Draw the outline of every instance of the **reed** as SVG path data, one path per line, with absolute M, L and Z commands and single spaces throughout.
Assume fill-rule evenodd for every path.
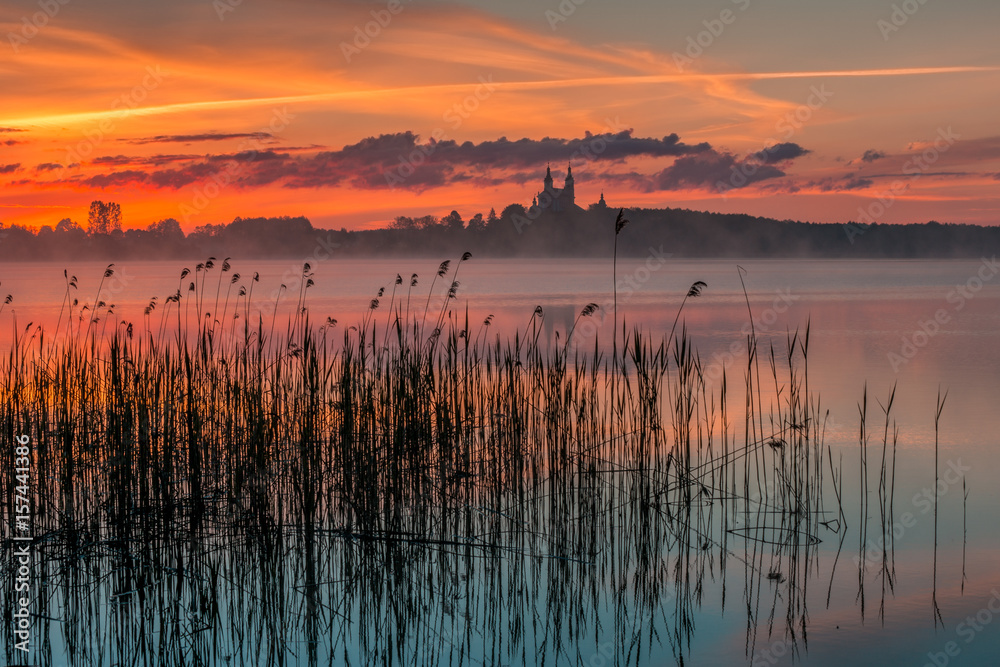
M 441 263 L 422 310 L 409 306 L 418 279 L 413 274 L 403 303 L 401 274 L 395 277 L 386 318 L 376 317 L 381 291 L 359 324 L 342 329 L 332 317 L 317 326 L 308 306 L 311 267 L 305 265 L 292 317 L 281 323 L 276 304 L 253 302 L 257 275 L 245 280 L 233 273 L 223 296 L 224 260 L 213 302 L 222 313 L 204 312 L 204 284 L 215 260 L 196 266 L 194 283 L 165 299 L 158 326 L 150 326 L 151 300 L 142 325 L 68 331 L 59 341 L 19 336 L 0 366 L 0 430 L 31 435 L 33 446 L 37 603 L 43 628 L 41 664 L 115 664 L 288 664 L 588 663 L 583 646 L 610 638 L 623 665 L 648 658 L 656 641 L 680 662 L 689 661 L 697 611 L 709 584 L 721 578 L 725 606 L 727 566 L 741 562 L 750 656 L 760 628 L 798 643 L 805 639 L 807 585 L 822 534 L 843 537 L 847 528 L 841 499 L 844 474 L 824 465 L 819 398 L 808 391 L 808 332 L 789 334 L 783 350 L 759 351 L 755 332 L 748 340 L 742 416 L 730 415 L 732 384 L 712 385 L 685 327 L 660 340 L 635 328 L 615 344 L 610 364 L 597 340 L 589 353 L 568 344 L 578 321 L 597 312 L 595 303 L 582 309 L 561 344 L 545 345 L 540 307 L 511 338 L 488 335 L 491 316 L 473 333 L 466 313 L 455 308 L 459 269 L 469 256 L 456 263 L 446 295 L 435 294 L 436 278 L 448 279 L 450 263 Z M 891 497 L 885 439 L 879 493 Z M 15 489 L 4 477 L 0 494 L 10 509 Z M 231 289 L 238 294 L 231 327 L 226 325 Z M 0 604 L 9 605 L 10 581 L 0 581 Z M 768 355 L 770 378 L 760 377 L 759 353 Z M 765 406 L 761 382 L 773 382 L 776 391 Z M 695 281 L 680 307 L 705 286 Z M 2 451 L 0 465 L 9 470 L 12 453 Z M 10 623 L 0 633 L 10 648 Z M 862 477 L 866 477 L 863 426 Z

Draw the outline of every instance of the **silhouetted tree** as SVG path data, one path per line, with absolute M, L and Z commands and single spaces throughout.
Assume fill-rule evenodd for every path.
M 147 231 L 157 236 L 167 240 L 184 240 L 184 234 L 178 221 L 173 218 L 168 218 L 150 224 L 147 228 Z
M 225 230 L 225 225 L 208 223 L 204 225 L 197 226 L 192 234 L 203 236 L 211 237 L 221 233 L 224 228 Z M 237 218 L 233 224 L 242 222 L 242 218 Z
M 68 218 L 64 218 L 56 225 L 55 230 L 56 232 L 63 233 L 82 229 L 79 224 Z
M 485 220 L 481 214 L 474 215 L 460 232 L 460 216 L 454 211 L 441 221 L 431 215 L 414 218 L 400 216 L 386 229 L 352 231 L 315 229 L 306 217 L 237 218 L 228 224 L 205 224 L 186 235 L 178 222 L 170 218 L 120 233 L 120 207 L 95 201 L 91 235 L 69 217 L 50 227 L 0 226 L 0 258 L 36 260 L 73 259 L 235 257 L 304 257 L 319 249 L 333 256 L 407 255 L 433 252 L 447 256 L 467 250 L 482 256 L 601 256 L 609 250 L 600 232 L 608 227 L 608 211 L 548 212 L 527 211 L 517 203 L 505 208 L 501 219 L 493 209 Z M 843 224 L 817 224 L 755 217 L 743 214 L 720 214 L 680 209 L 629 209 L 630 233 L 621 237 L 619 256 L 642 256 L 651 245 L 669 247 L 677 257 L 976 257 L 1000 247 L 1000 228 L 935 222 L 923 224 L 871 224 L 848 235 Z
M 122 215 L 120 205 L 113 202 L 105 202 L 98 200 L 91 202 L 88 214 L 88 230 L 90 234 L 101 234 L 105 235 L 121 231 Z
M 466 226 L 460 214 L 455 209 L 449 214 L 441 219 L 441 224 L 449 231 L 461 231 Z
M 412 217 L 404 216 L 397 216 L 389 225 L 389 229 L 406 230 L 411 230 L 416 228 L 415 222 Z
M 439 223 L 438 219 L 432 215 L 426 215 L 419 218 L 415 219 L 415 226 L 420 229 L 431 229 L 437 226 Z
M 526 216 L 526 210 L 523 205 L 516 203 L 515 204 L 511 204 L 504 208 L 501 214 L 501 220 L 510 222 L 514 215 Z
M 486 226 L 482 213 L 476 213 L 469 221 L 467 225 L 467 229 L 474 231 L 479 232 L 484 230 Z

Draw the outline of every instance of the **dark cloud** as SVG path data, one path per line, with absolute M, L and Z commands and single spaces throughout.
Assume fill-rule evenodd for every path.
M 191 184 L 207 179 L 219 171 L 217 167 L 208 163 L 198 163 L 175 169 L 168 169 L 155 172 L 150 177 L 151 182 L 157 187 L 175 189 L 179 189 Z
M 484 170 L 516 171 L 531 168 L 530 180 L 536 179 L 540 165 L 548 163 L 620 162 L 630 157 L 677 157 L 701 153 L 712 149 L 707 143 L 692 145 L 682 143 L 675 133 L 661 139 L 632 137 L 632 129 L 616 133 L 586 134 L 582 138 L 566 139 L 553 138 L 509 140 L 505 137 L 479 143 L 445 140 L 420 143 L 418 136 L 411 132 L 370 137 L 339 151 L 328 151 L 298 162 L 284 183 L 289 187 L 316 187 L 347 182 L 356 187 L 375 188 L 389 184 L 419 190 L 489 177 L 481 175 Z
M 20 169 L 21 164 L 19 163 L 12 164 L 0 165 L 0 174 L 7 174 L 12 173 Z
M 796 143 L 780 143 L 741 159 L 729 153 L 724 153 L 713 150 L 700 155 L 681 158 L 655 176 L 654 181 L 657 187 L 664 190 L 675 190 L 689 188 L 707 188 L 723 191 L 741 188 L 756 183 L 785 176 L 785 171 L 773 165 L 789 161 L 810 153 Z
M 597 176 L 602 183 L 620 185 L 646 192 L 662 190 L 708 189 L 722 192 L 785 176 L 785 172 L 773 164 L 789 161 L 809 153 L 809 151 L 794 143 L 776 145 L 766 150 L 750 154 L 742 158 L 726 152 L 720 152 L 712 149 L 693 155 L 679 158 L 670 166 L 651 176 L 633 171 L 628 173 L 612 172 L 601 173 Z
M 873 185 L 874 181 L 866 178 L 852 178 L 841 184 L 843 185 L 838 189 L 846 191 L 868 188 Z
M 810 152 L 795 143 L 777 144 L 766 150 L 740 157 L 713 149 L 708 143 L 684 144 L 675 133 L 659 138 L 636 138 L 631 130 L 566 139 L 552 138 L 510 140 L 504 137 L 478 143 L 431 139 L 423 143 L 413 131 L 368 137 L 338 150 L 295 154 L 304 148 L 256 150 L 199 156 L 187 155 L 161 155 L 149 157 L 105 156 L 95 158 L 90 164 L 127 169 L 92 177 L 88 182 L 98 188 L 129 183 L 148 183 L 159 187 L 175 189 L 210 180 L 242 187 L 256 187 L 277 184 L 290 188 L 310 188 L 348 186 L 360 189 L 404 188 L 416 191 L 462 183 L 490 187 L 506 183 L 530 184 L 539 180 L 539 170 L 551 162 L 563 174 L 561 167 L 570 162 L 581 181 L 605 176 L 646 191 L 691 188 L 741 187 L 786 175 L 780 165 Z M 673 164 L 654 174 L 616 174 L 605 168 L 635 157 L 675 158 Z
M 63 165 L 55 163 L 43 163 L 38 165 L 33 169 L 37 172 L 50 171 L 63 168 Z
M 187 143 L 217 141 L 252 138 L 260 140 L 271 139 L 275 138 L 269 133 L 258 132 L 256 133 L 207 133 L 187 135 L 158 135 L 153 137 L 149 137 L 128 139 L 119 139 L 119 141 L 127 143 L 140 145 L 154 143 Z
M 866 174 L 866 178 L 879 179 L 889 179 L 912 180 L 925 177 L 960 178 L 964 177 L 981 175 L 981 173 L 964 171 L 925 171 L 921 172 L 894 172 L 888 173 Z
M 839 177 L 829 177 L 817 180 L 804 181 L 798 184 L 795 190 L 791 190 L 786 188 L 781 189 L 782 192 L 787 192 L 798 191 L 799 188 L 813 189 L 823 192 L 841 192 L 868 188 L 874 184 L 874 180 L 870 178 L 863 178 L 854 173 L 850 173 Z
M 25 142 L 10 139 L 12 140 L 8 140 L 0 141 L 0 145 L 1 144 L 8 146 L 11 146 L 23 143 Z
M 25 132 L 26 130 L 18 128 L 0 127 L 0 133 L 8 133 L 21 132 Z
M 810 153 L 810 151 L 794 143 L 789 142 L 787 143 L 779 143 L 759 152 L 752 154 L 752 158 L 764 164 L 771 164 L 795 159 Z
M 653 180 L 657 188 L 663 190 L 677 190 L 695 188 L 710 188 L 722 191 L 743 187 L 761 181 L 780 177 L 785 175 L 783 171 L 763 161 L 741 160 L 730 154 L 713 151 L 707 154 L 681 158 L 655 176 Z
M 108 174 L 97 175 L 80 182 L 90 187 L 103 188 L 133 184 L 140 184 L 149 181 L 149 176 L 144 172 L 133 170 L 127 170 L 119 172 L 115 172 Z
M 143 156 L 145 157 L 120 155 L 114 156 L 101 156 L 93 159 L 91 163 L 97 165 L 120 166 L 159 166 L 165 164 L 177 162 L 187 162 L 200 159 L 204 156 L 188 154 L 159 154 L 152 156 Z
M 888 154 L 877 150 L 872 149 L 865 151 L 861 159 L 864 163 L 872 163 L 878 160 L 885 158 Z

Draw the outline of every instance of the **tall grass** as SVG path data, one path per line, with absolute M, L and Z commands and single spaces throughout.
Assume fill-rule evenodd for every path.
M 754 333 L 743 369 L 727 369 L 719 386 L 711 385 L 686 329 L 659 340 L 636 329 L 627 334 L 609 362 L 597 340 L 592 350 L 541 341 L 541 309 L 508 339 L 491 333 L 491 318 L 476 326 L 455 306 L 461 257 L 444 295 L 433 288 L 450 270 L 443 262 L 420 310 L 414 274 L 404 295 L 397 275 L 384 316 L 378 292 L 361 322 L 344 330 L 331 318 L 317 324 L 307 307 L 312 271 L 306 264 L 291 320 L 250 321 L 255 276 L 244 284 L 224 260 L 213 296 L 204 294 L 215 259 L 198 266 L 193 283 L 164 300 L 158 325 L 152 300 L 140 324 L 97 330 L 93 316 L 57 341 L 19 336 L 0 366 L 3 433 L 31 435 L 33 445 L 35 573 L 42 664 L 214 665 L 219 664 L 585 664 L 609 640 L 620 664 L 638 663 L 659 650 L 689 661 L 697 609 L 711 582 L 722 581 L 722 605 L 736 594 L 747 617 L 747 654 L 752 657 L 759 629 L 805 646 L 807 617 L 806 592 L 821 537 L 846 533 L 841 499 L 843 476 L 824 464 L 823 416 L 808 383 L 808 332 L 789 334 L 784 351 L 760 350 Z M 730 372 L 743 374 L 744 415 L 729 414 Z M 743 589 L 724 585 L 733 562 L 742 563 Z M 10 610 L 10 570 L 4 570 L 0 603 Z M 0 488 L 10 516 L 13 481 L 4 476 Z M 774 384 L 773 400 L 764 405 L 761 383 Z M 9 622 L 0 631 L 12 661 Z M 769 362 L 770 378 L 759 374 L 761 353 Z M 64 305 L 78 318 L 68 284 Z M 0 464 L 11 469 L 11 450 L 2 450 Z M 588 303 L 579 317 L 592 316 L 598 307 Z M 684 300 L 705 286 L 696 281 Z

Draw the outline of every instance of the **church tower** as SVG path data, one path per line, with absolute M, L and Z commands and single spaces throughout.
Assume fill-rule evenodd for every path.
M 551 166 L 547 166 L 543 190 L 538 192 L 532 207 L 538 207 L 556 213 L 579 210 L 575 202 L 575 183 L 570 164 L 567 169 L 567 173 L 564 183 L 564 187 L 560 189 L 555 188 L 551 171 Z
M 563 198 L 563 207 L 571 207 L 575 205 L 575 185 L 570 163 L 567 169 L 567 174 L 562 192 Z

